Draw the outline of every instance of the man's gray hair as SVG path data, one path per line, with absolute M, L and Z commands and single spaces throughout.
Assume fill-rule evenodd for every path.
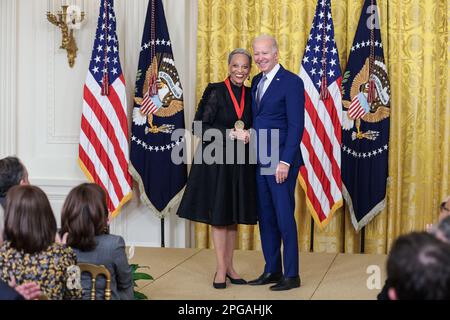
M 276 39 L 272 36 L 267 34 L 263 34 L 258 36 L 252 41 L 252 47 L 254 47 L 254 43 L 263 40 L 270 40 L 272 43 L 273 53 L 278 52 L 278 45 Z
M 228 56 L 228 65 L 230 64 L 233 56 L 237 54 L 242 54 L 248 57 L 249 61 L 249 66 L 251 66 L 252 62 L 252 58 L 250 53 L 245 49 L 241 48 L 237 48 L 230 52 L 230 53 Z

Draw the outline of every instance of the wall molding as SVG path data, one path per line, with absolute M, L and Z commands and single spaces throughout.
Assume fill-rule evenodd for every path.
M 16 98 L 16 64 L 17 46 L 16 42 L 17 34 L 17 29 L 16 25 L 17 19 L 17 0 L 0 1 L 0 71 L 0 158 L 9 155 L 16 154 L 16 147 L 17 143 L 16 138 L 17 109 Z

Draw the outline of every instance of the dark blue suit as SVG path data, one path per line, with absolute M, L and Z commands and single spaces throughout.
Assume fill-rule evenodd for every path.
M 295 204 L 295 189 L 299 168 L 302 163 L 300 144 L 304 126 L 304 88 L 302 80 L 296 75 L 280 66 L 280 68 L 266 90 L 258 106 L 256 102 L 256 92 L 262 73 L 255 76 L 252 82 L 252 95 L 253 127 L 260 138 L 263 129 L 268 130 L 267 139 L 267 154 L 274 155 L 275 150 L 271 150 L 271 146 L 275 147 L 270 138 L 271 130 L 275 129 L 279 130 L 279 159 L 273 159 L 272 167 L 276 167 L 280 160 L 290 164 L 290 167 L 287 180 L 280 184 L 276 183 L 274 171 L 268 175 L 263 172 L 269 165 L 261 162 L 260 154 L 257 155 L 258 164 L 257 171 L 257 207 L 262 247 L 266 263 L 264 272 L 274 273 L 282 271 L 281 244 L 283 242 L 284 277 L 295 277 L 299 275 L 299 265 L 297 235 L 297 229 L 294 216 Z M 262 141 L 258 139 L 258 144 Z M 261 150 L 260 145 L 257 150 Z

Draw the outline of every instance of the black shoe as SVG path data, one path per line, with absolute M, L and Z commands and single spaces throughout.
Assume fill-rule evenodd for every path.
M 282 291 L 300 287 L 301 283 L 300 277 L 298 276 L 296 277 L 283 277 L 277 284 L 270 287 L 270 290 L 275 291 Z
M 226 276 L 230 281 L 232 284 L 239 285 L 243 285 L 247 284 L 247 281 L 243 279 L 242 278 L 238 279 L 233 278 L 227 274 L 226 275 Z
M 224 282 L 214 282 L 216 275 L 215 273 L 213 281 L 213 287 L 216 289 L 225 289 L 226 287 L 226 281 Z
M 258 278 L 254 280 L 248 282 L 249 285 L 265 285 L 271 283 L 278 283 L 281 279 L 282 281 L 283 276 L 281 272 L 277 272 L 275 273 L 264 273 Z

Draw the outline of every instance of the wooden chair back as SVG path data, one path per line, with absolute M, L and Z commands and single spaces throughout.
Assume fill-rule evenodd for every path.
M 111 300 L 111 276 L 109 270 L 103 265 L 99 265 L 84 263 L 78 263 L 81 273 L 86 272 L 90 273 L 91 277 L 91 300 L 96 300 L 96 279 L 98 275 L 104 275 L 106 279 L 105 296 L 105 300 Z

